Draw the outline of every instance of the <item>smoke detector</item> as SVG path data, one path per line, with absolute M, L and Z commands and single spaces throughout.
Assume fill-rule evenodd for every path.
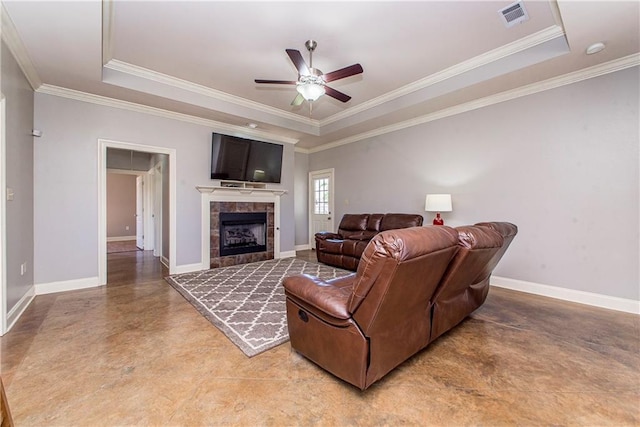
M 529 20 L 528 14 L 522 2 L 516 2 L 498 11 L 506 27 L 509 28 L 515 25 Z

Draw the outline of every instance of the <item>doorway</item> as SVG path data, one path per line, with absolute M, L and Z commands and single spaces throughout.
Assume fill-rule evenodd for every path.
M 176 274 L 176 244 L 175 240 L 176 220 L 176 207 L 175 203 L 176 191 L 176 150 L 139 144 L 99 139 L 98 143 L 99 151 L 98 155 L 99 163 L 99 260 L 99 280 L 101 285 L 105 285 L 107 281 L 107 192 L 106 184 L 107 172 L 107 149 L 129 150 L 133 153 L 142 153 L 151 157 L 146 164 L 147 169 L 142 175 L 142 187 L 149 187 L 141 192 L 147 195 L 142 197 L 142 210 L 147 209 L 143 216 L 143 227 L 142 244 L 144 248 L 144 236 L 148 237 L 154 244 L 153 249 L 155 254 L 157 246 L 161 246 L 159 252 L 161 261 L 169 270 L 169 274 Z M 165 196 L 165 203 L 154 199 L 153 194 L 160 192 Z M 159 207 L 160 213 L 151 217 L 153 206 Z M 155 193 L 152 187 L 157 187 L 157 183 L 161 183 L 161 189 L 155 188 Z M 164 227 L 168 232 L 160 233 Z M 157 221 L 160 225 L 153 225 Z M 162 210 L 166 211 L 163 216 Z
M 152 212 L 147 207 L 145 202 L 147 198 L 151 198 L 153 194 L 149 195 L 149 172 L 132 170 L 127 165 L 127 169 L 122 169 L 123 165 L 116 163 L 121 150 L 108 149 L 107 155 L 107 253 L 120 252 L 128 250 L 153 250 L 153 233 L 148 233 L 146 228 Z
M 324 231 L 334 231 L 334 224 L 332 212 L 334 211 L 334 169 L 324 169 L 326 170 L 313 171 L 309 173 L 309 225 L 309 240 L 311 249 L 315 249 L 315 234 Z
M 7 314 L 6 291 L 6 224 L 5 220 L 6 206 L 6 186 L 5 165 L 6 153 L 5 130 L 5 97 L 0 92 L 0 336 L 4 335 L 6 328 Z

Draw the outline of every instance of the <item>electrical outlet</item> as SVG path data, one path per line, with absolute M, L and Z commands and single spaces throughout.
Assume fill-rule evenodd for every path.
M 13 188 L 11 188 L 7 187 L 6 192 L 7 201 L 13 201 L 14 199 L 14 192 Z
M 129 226 L 127 226 L 129 225 L 125 226 L 125 230 L 128 231 L 129 230 Z
M 21 275 L 22 275 L 26 274 L 27 270 L 27 262 L 25 262 L 21 264 Z

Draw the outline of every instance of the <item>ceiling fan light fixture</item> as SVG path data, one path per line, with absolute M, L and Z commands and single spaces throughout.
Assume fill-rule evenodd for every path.
M 308 101 L 315 101 L 323 95 L 325 94 L 325 87 L 321 84 L 311 82 L 309 83 L 298 83 L 296 88 L 299 93 Z

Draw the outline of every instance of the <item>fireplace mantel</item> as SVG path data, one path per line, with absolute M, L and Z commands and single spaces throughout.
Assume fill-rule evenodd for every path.
M 210 206 L 211 202 L 262 202 L 273 203 L 274 207 L 274 243 L 273 254 L 276 259 L 280 257 L 280 196 L 287 193 L 288 190 L 245 187 L 236 187 L 203 185 L 195 187 L 201 194 L 201 233 L 202 237 L 201 246 L 202 255 L 201 262 L 201 269 L 206 270 L 210 268 Z
M 212 194 L 210 193 L 227 194 L 270 194 L 280 196 L 287 193 L 287 190 L 277 189 L 260 188 L 248 187 L 239 187 L 217 186 L 196 186 L 196 189 L 201 193 L 205 193 Z

